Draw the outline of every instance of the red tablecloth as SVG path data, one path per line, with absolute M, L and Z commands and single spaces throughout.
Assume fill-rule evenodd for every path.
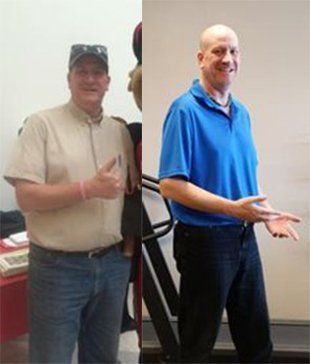
M 20 274 L 13 276 L 4 278 L 0 276 L 0 342 L 11 340 L 28 332 L 27 317 L 27 296 L 26 292 L 27 278 L 27 274 Z M 1 242 L 0 245 L 0 253 L 4 253 L 15 249 L 5 248 Z

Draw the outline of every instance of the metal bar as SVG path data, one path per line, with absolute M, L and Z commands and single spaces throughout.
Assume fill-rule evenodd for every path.
M 142 256 L 143 260 L 143 297 L 162 348 L 166 360 L 172 362 L 177 362 L 179 346 L 176 335 L 172 327 L 169 316 L 166 310 L 163 300 L 164 299 L 170 311 L 171 315 L 176 315 L 178 303 L 178 295 L 165 259 L 158 243 L 157 238 L 166 235 L 172 230 L 173 224 L 172 213 L 168 201 L 163 198 L 164 202 L 169 214 L 169 219 L 152 225 L 143 203 L 142 206 L 142 238 L 149 260 L 145 260 L 144 252 Z M 158 186 L 159 181 L 152 177 L 143 174 L 142 187 L 160 194 Z M 155 278 L 152 274 L 149 264 L 151 264 L 157 279 L 160 286 L 161 293 L 154 280 Z M 163 230 L 155 233 L 154 229 L 165 227 Z
M 163 254 L 156 237 L 154 237 L 144 242 L 145 247 L 147 251 L 155 273 L 157 277 L 167 304 L 169 308 L 171 315 L 176 316 L 178 309 L 178 294 L 171 276 L 170 272 Z M 154 232 L 150 220 L 143 204 L 142 205 L 143 236 L 151 236 Z
M 145 242 L 152 239 L 161 237 L 169 233 L 172 229 L 174 224 L 173 219 L 172 213 L 168 200 L 160 195 L 160 193 L 158 186 L 159 182 L 159 180 L 153 177 L 143 174 L 142 175 L 142 184 L 143 188 L 150 190 L 158 194 L 161 196 L 166 207 L 169 215 L 169 220 L 152 225 L 151 233 L 145 234 L 143 232 L 142 242 Z M 160 225 L 161 223 L 163 227 L 167 221 L 167 227 L 164 229 L 158 232 L 154 232 L 154 230 L 162 226 Z
M 170 220 L 164 220 L 164 221 L 157 223 L 153 224 L 152 226 L 154 230 L 158 228 L 163 227 L 167 225 L 170 225 Z
M 177 362 L 178 350 L 178 343 L 175 336 L 172 326 L 163 306 L 160 295 L 157 288 L 149 268 L 148 263 L 142 254 L 143 260 L 143 297 L 154 326 L 156 333 L 166 360 L 173 362 Z

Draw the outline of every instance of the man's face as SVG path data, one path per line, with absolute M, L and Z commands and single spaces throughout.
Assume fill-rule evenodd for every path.
M 198 52 L 198 60 L 202 75 L 204 81 L 213 88 L 221 92 L 229 89 L 238 72 L 240 64 L 240 52 L 237 37 L 233 34 L 228 33 L 226 34 L 210 34 L 205 41 L 205 49 Z
M 128 91 L 133 93 L 134 98 L 137 105 L 140 110 L 142 110 L 142 67 L 141 65 L 137 65 L 133 70 L 129 72 L 129 76 Z
M 100 107 L 105 93 L 108 89 L 110 79 L 102 62 L 97 57 L 90 55 L 85 55 L 79 59 L 68 74 L 68 83 L 74 103 L 79 107 L 88 112 L 95 110 Z

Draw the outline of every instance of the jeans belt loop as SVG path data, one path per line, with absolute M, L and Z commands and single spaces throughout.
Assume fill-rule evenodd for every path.
M 250 223 L 248 221 L 244 220 L 243 223 L 243 227 L 246 228 L 250 226 Z
M 94 255 L 98 254 L 96 253 L 102 253 L 99 255 L 104 255 L 112 248 L 118 244 L 114 244 L 112 245 L 111 245 L 105 248 L 101 248 L 95 249 L 91 251 L 89 251 L 87 257 L 89 258 L 87 259 L 92 259 Z
M 88 253 L 88 257 L 87 255 L 88 259 L 91 259 L 93 255 L 97 252 L 98 252 L 98 250 L 94 250 L 89 252 Z

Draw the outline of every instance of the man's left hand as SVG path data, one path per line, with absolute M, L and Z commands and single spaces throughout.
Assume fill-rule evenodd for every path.
M 294 215 L 287 213 L 282 213 L 281 215 L 274 220 L 265 223 L 267 229 L 272 236 L 276 238 L 292 238 L 296 241 L 300 240 L 299 239 L 299 236 L 295 229 L 291 226 L 290 222 L 299 222 L 302 220 L 301 219 Z

